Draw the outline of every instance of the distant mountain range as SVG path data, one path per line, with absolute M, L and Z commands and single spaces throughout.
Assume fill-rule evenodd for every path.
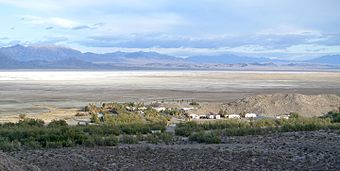
M 333 55 L 329 56 L 324 56 L 310 60 L 304 62 L 312 63 L 325 64 L 337 65 L 340 65 L 340 55 Z
M 329 56 L 325 56 L 305 61 L 293 61 L 275 60 L 267 58 L 259 58 L 243 56 L 239 56 L 231 54 L 227 54 L 214 56 L 194 56 L 186 58 L 182 58 L 153 52 L 120 52 L 120 51 L 111 53 L 99 54 L 89 52 L 85 53 L 72 49 L 58 46 L 29 46 L 27 47 L 19 45 L 0 48 L 0 69 L 231 69 L 248 67 L 249 68 L 277 67 L 279 63 L 283 66 L 290 67 L 317 65 L 328 65 L 326 66 L 340 65 L 340 55 Z

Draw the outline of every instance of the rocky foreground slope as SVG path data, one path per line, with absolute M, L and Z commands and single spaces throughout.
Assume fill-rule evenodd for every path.
M 247 97 L 242 99 L 231 102 L 223 105 L 227 113 L 234 113 L 251 112 L 259 114 L 266 116 L 274 116 L 282 114 L 287 114 L 291 112 L 296 112 L 303 116 L 310 117 L 315 116 L 319 116 L 330 111 L 337 110 L 340 106 L 340 96 L 327 94 L 315 95 L 291 94 L 269 94 L 267 95 L 260 95 Z
M 188 142 L 180 144 L 168 145 L 161 144 L 157 145 L 148 144 L 128 145 L 123 145 L 115 147 L 82 148 L 80 147 L 55 149 L 16 151 L 8 154 L 12 156 L 28 163 L 36 165 L 43 170 L 53 170 L 57 171 L 70 170 L 158 170 L 340 170 L 340 132 L 320 131 L 314 132 L 296 132 L 273 134 L 258 136 L 225 137 L 222 144 L 211 145 L 191 143 Z
M 40 171 L 40 169 L 36 166 L 28 164 L 27 164 L 12 157 L 2 152 L 0 152 L 0 170 L 3 171 Z

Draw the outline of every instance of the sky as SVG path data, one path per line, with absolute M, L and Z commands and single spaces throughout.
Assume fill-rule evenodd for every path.
M 69 47 L 85 52 L 103 53 L 117 51 L 153 51 L 181 57 L 200 55 L 234 54 L 247 56 L 302 60 L 319 56 L 340 54 L 340 0 L 334 0 L 94 0 L 0 0 L 0 47 L 4 47 L 19 44 L 29 46 L 55 45 Z

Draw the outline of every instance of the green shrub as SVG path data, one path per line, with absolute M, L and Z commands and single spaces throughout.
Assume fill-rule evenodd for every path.
M 148 134 L 145 138 L 145 140 L 149 143 L 156 144 L 160 143 L 160 141 L 159 137 L 155 134 Z
M 21 145 L 21 143 L 17 141 L 0 141 L 0 150 L 7 151 L 11 151 L 20 149 Z
M 52 120 L 48 125 L 48 127 L 55 127 L 68 126 L 68 125 L 65 120 Z
M 104 137 L 100 136 L 96 136 L 95 138 L 94 136 L 94 141 L 96 145 L 101 146 L 116 146 L 118 143 L 118 138 L 115 136 L 108 136 Z
M 46 142 L 46 148 L 59 148 L 63 147 L 62 142 L 57 141 L 49 142 L 50 141 Z
M 292 119 L 297 119 L 301 117 L 298 113 L 293 112 L 289 114 L 289 118 Z
M 133 135 L 123 135 L 122 137 L 121 135 L 120 141 L 121 143 L 128 144 L 137 144 L 138 142 L 138 138 Z
M 332 123 L 340 123 L 340 113 L 336 112 L 329 112 L 324 116 L 321 118 L 329 118 L 330 119 Z
M 189 136 L 189 140 L 191 141 L 195 141 L 199 143 L 213 144 L 217 144 L 221 143 L 221 140 L 220 135 L 217 134 L 213 132 L 206 132 L 200 131 L 202 132 L 193 133 L 193 134 Z
M 159 137 L 163 142 L 167 143 L 172 142 L 173 138 L 173 134 L 166 132 L 162 133 L 159 135 Z
M 87 147 L 94 147 L 96 144 L 95 139 L 93 137 L 89 137 L 85 140 L 84 141 L 83 145 Z
M 176 128 L 175 129 L 175 134 L 181 136 L 186 136 L 186 137 L 190 136 L 193 132 L 198 130 L 198 124 L 195 122 L 184 122 L 186 123 L 181 123 L 177 124 Z
M 199 106 L 199 103 L 195 101 L 192 101 L 188 104 L 194 106 Z
M 44 126 L 44 121 L 39 119 L 26 119 L 22 120 L 18 120 L 20 121 L 16 124 L 19 126 L 35 126 L 40 127 Z

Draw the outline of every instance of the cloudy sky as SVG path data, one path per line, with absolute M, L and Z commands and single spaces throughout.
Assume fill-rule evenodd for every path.
M 180 56 L 188 56 L 200 54 L 219 54 L 228 53 L 286 59 L 301 59 L 330 54 L 340 54 L 340 0 L 334 0 L 188 0 L 43 0 L 0 0 L 0 46 L 9 46 L 17 44 L 30 45 L 59 45 L 74 48 L 84 52 L 88 51 L 100 53 L 110 52 L 118 50 L 125 51 L 153 51 Z

